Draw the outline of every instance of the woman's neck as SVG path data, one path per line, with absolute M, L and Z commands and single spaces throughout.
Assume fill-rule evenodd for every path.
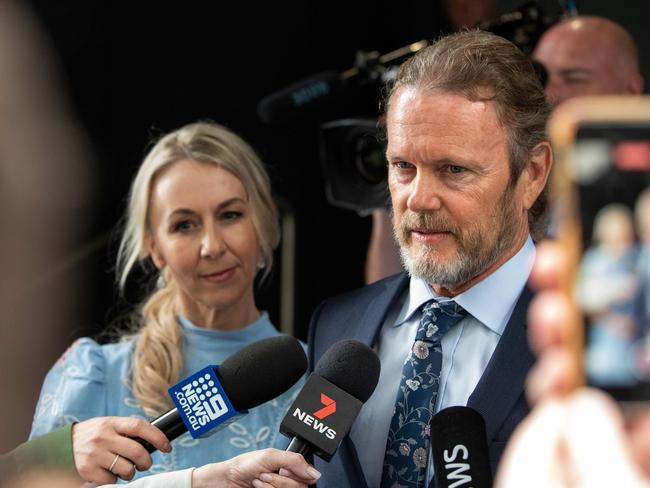
M 185 304 L 182 299 L 180 309 L 182 314 L 197 327 L 213 330 L 231 331 L 241 329 L 245 327 L 259 319 L 260 313 L 252 298 L 248 300 L 242 300 L 241 302 L 225 308 L 210 307 L 194 301 Z

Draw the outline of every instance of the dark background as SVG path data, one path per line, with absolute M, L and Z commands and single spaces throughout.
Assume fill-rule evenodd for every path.
M 363 268 L 370 227 L 369 219 L 334 207 L 326 201 L 317 145 L 317 121 L 279 127 L 262 124 L 257 115 L 257 104 L 262 97 L 301 78 L 329 69 L 342 71 L 352 66 L 356 50 L 387 52 L 420 39 L 431 39 L 447 29 L 442 7 L 435 1 L 342 1 L 287 3 L 275 2 L 196 2 L 111 4 L 85 0 L 30 0 L 60 62 L 61 73 L 70 102 L 92 145 L 98 169 L 95 209 L 85 257 L 74 263 L 89 272 L 90 299 L 78 322 L 70 325 L 70 338 L 96 334 L 128 308 L 118 297 L 112 280 L 118 221 L 123 213 L 128 186 L 152 138 L 192 121 L 210 119 L 226 125 L 247 140 L 260 154 L 271 174 L 275 194 L 283 208 L 295 213 L 296 229 L 294 331 L 304 340 L 311 311 L 324 298 L 363 285 Z M 581 13 L 594 13 L 613 18 L 629 28 L 643 48 L 648 45 L 646 24 L 650 14 L 650 1 L 619 2 L 619 9 L 602 0 L 579 2 Z M 376 116 L 376 94 L 371 92 L 352 96 L 338 112 L 331 112 L 329 117 Z M 257 299 L 278 326 L 281 322 L 279 278 L 277 271 Z M 513 10 L 521 1 L 497 1 L 497 13 Z M 127 301 L 134 304 L 140 296 L 132 285 Z M 548 2 L 547 10 L 557 9 L 557 2 Z

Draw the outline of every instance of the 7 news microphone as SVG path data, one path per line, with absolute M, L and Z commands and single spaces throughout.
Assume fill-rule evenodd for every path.
M 304 457 L 312 453 L 327 461 L 331 459 L 343 439 L 347 435 L 363 404 L 372 394 L 378 382 L 380 370 L 380 363 L 377 354 L 365 344 L 352 340 L 343 340 L 332 345 L 323 355 L 281 423 L 280 431 L 292 439 L 286 451 L 301 453 Z
M 432 441 L 433 459 L 436 483 L 436 488 L 492 488 L 492 474 L 489 460 L 485 422 L 482 416 L 474 409 L 462 406 L 454 406 L 442 410 L 432 417 L 430 430 Z
M 208 366 L 176 384 L 169 389 L 169 393 L 176 407 L 151 422 L 163 432 L 170 442 L 189 430 L 193 438 L 204 437 L 213 433 L 219 428 L 225 426 L 232 418 L 274 398 L 286 391 L 303 376 L 307 369 L 307 361 L 303 348 L 298 340 L 289 336 L 277 336 L 252 343 L 230 356 L 219 366 Z M 149 453 L 153 452 L 157 449 L 142 438 L 135 439 L 146 448 Z

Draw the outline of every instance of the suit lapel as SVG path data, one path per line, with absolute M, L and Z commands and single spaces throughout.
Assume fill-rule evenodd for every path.
M 477 386 L 468 401 L 468 406 L 473 408 L 483 415 L 486 424 L 488 444 L 494 438 L 516 402 L 523 392 L 527 374 L 535 359 L 528 346 L 527 337 L 526 316 L 529 303 L 532 297 L 532 292 L 526 286 L 519 298 L 512 315 L 489 363 Z
M 353 325 L 351 337 L 372 347 L 375 343 L 387 314 L 410 280 L 405 272 L 399 276 L 382 282 L 384 289 L 380 291 L 369 302 L 362 319 L 358 323 Z M 358 488 L 367 488 L 367 482 L 358 458 L 356 447 L 349 434 L 343 441 L 339 449 L 339 453 L 341 461 L 352 482 L 351 486 Z
M 396 277 L 380 283 L 384 288 L 375 295 L 369 302 L 362 318 L 356 325 L 351 337 L 372 347 L 375 343 L 387 314 L 390 309 L 401 294 L 406 286 L 409 282 L 409 277 L 405 272 Z

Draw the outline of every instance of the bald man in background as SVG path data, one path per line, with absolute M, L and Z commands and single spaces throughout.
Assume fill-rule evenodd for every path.
M 547 99 L 555 106 L 569 98 L 585 95 L 607 95 L 612 94 L 629 95 L 640 94 L 643 90 L 643 78 L 640 73 L 638 49 L 630 34 L 620 25 L 608 19 L 592 16 L 578 16 L 556 24 L 544 33 L 534 51 L 533 58 L 545 65 L 548 71 L 548 79 L 546 89 Z
M 553 107 L 570 98 L 583 95 L 630 95 L 642 93 L 644 81 L 639 69 L 639 56 L 636 44 L 631 35 L 620 25 L 608 19 L 594 16 L 576 16 L 557 24 L 546 31 L 538 43 L 533 54 L 534 59 L 544 64 L 548 72 L 548 80 L 545 89 L 547 98 Z M 373 222 L 366 263 L 366 283 L 368 284 L 402 271 L 402 267 L 398 249 L 394 241 L 390 217 L 385 210 L 376 210 L 373 214 Z

